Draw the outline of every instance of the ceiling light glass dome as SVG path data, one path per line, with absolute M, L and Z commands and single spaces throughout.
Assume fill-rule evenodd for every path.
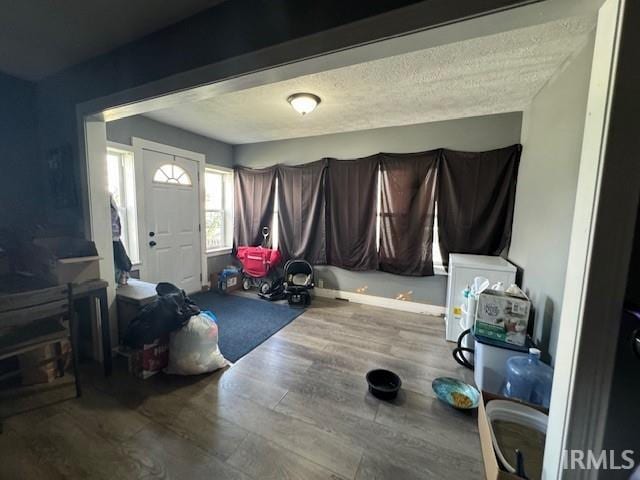
M 305 115 L 313 111 L 321 101 L 320 97 L 316 95 L 308 93 L 297 93 L 288 97 L 287 101 L 288 101 L 294 110 L 303 115 Z

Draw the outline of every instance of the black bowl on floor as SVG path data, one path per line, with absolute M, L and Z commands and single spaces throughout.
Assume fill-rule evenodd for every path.
M 385 400 L 393 400 L 397 395 L 402 383 L 400 378 L 398 375 L 391 371 L 383 369 L 370 370 L 366 375 L 366 379 L 368 383 L 371 394 L 380 399 Z

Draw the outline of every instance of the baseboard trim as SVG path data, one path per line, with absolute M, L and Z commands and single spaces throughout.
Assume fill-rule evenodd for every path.
M 394 299 L 339 290 L 320 288 L 315 287 L 313 291 L 318 297 L 347 300 L 356 303 L 421 314 L 435 316 L 443 316 L 446 311 L 446 307 Z

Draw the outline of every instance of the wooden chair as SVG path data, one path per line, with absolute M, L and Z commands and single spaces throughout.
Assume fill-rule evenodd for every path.
M 65 339 L 71 339 L 72 361 L 75 380 L 76 397 L 81 395 L 78 370 L 77 332 L 72 297 L 72 285 L 60 286 L 14 294 L 0 295 L 0 360 L 6 359 L 54 344 L 58 344 Z M 12 377 L 25 372 L 24 367 L 19 370 L 10 371 L 0 375 L 0 385 Z M 45 364 L 56 361 L 63 368 L 63 354 L 58 350 L 55 356 L 44 360 L 39 364 Z

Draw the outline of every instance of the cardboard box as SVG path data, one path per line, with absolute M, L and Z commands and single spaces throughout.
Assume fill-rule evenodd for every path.
M 138 378 L 146 379 L 154 375 L 167 367 L 169 358 L 169 348 L 168 337 L 157 340 L 150 344 L 145 344 L 142 349 L 133 350 L 122 354 L 128 357 L 128 368 L 130 373 Z
M 210 274 L 210 288 L 226 293 L 229 293 L 238 290 L 242 288 L 242 276 L 240 272 L 231 273 L 223 271 L 222 272 Z
M 482 391 L 478 411 L 478 424 L 481 448 L 485 470 L 485 475 L 487 480 L 524 480 L 523 478 L 515 474 L 510 473 L 501 469 L 499 462 L 494 449 L 488 420 L 485 407 L 488 402 L 495 399 L 499 399 L 512 401 L 516 401 L 508 398 Z M 536 405 L 525 404 L 546 414 L 548 414 L 548 410 Z
M 478 300 L 474 328 L 475 334 L 490 339 L 521 346 L 525 344 L 526 340 L 531 305 L 528 299 L 493 290 L 486 290 L 479 295 Z
M 223 281 L 224 287 L 224 291 L 229 292 L 235 291 L 241 289 L 242 285 L 242 277 L 240 273 L 236 273 L 231 275 L 227 275 Z
M 71 343 L 67 340 L 63 340 L 55 344 L 50 344 L 38 349 L 27 352 L 19 355 L 22 385 L 32 385 L 51 382 L 57 378 L 64 375 L 64 369 L 69 368 L 71 361 Z

